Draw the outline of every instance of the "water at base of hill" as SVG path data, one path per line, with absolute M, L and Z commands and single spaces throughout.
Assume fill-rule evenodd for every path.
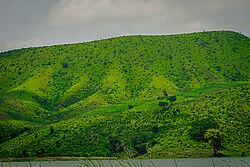
M 99 160 L 65 161 L 57 161 L 25 162 L 0 162 L 0 166 L 3 167 L 7 167 L 11 166 L 18 167 L 229 167 L 227 166 L 234 167 L 250 167 L 250 158 L 248 157 L 240 157 L 238 158 L 186 158 L 164 159 L 148 159 L 126 160 Z

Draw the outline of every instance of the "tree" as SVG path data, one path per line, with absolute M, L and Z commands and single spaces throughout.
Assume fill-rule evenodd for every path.
M 154 134 L 158 133 L 159 131 L 159 129 L 157 125 L 154 125 L 151 130 Z
M 157 136 L 152 132 L 148 131 L 143 131 L 139 130 L 134 132 L 131 132 L 129 136 L 128 135 L 124 141 L 121 141 L 121 144 L 120 144 L 122 148 L 126 153 L 128 156 L 128 158 L 134 158 L 132 157 L 143 155 L 147 153 L 147 151 L 150 151 L 150 148 L 156 144 L 156 141 L 153 139 Z
M 177 100 L 176 96 L 169 96 L 168 99 L 170 102 L 173 102 Z
M 52 125 L 50 128 L 50 134 L 53 134 L 54 132 L 54 127 Z
M 180 113 L 180 109 L 173 108 L 172 111 L 174 113 L 172 114 L 176 116 L 178 112 L 179 115 Z
M 205 138 L 209 143 L 210 144 L 211 144 L 214 150 L 214 155 L 217 156 L 220 154 L 218 152 L 221 148 L 222 150 L 222 143 L 226 135 L 218 129 L 211 129 L 207 130 L 207 131 L 204 136 Z
M 189 134 L 192 140 L 199 141 L 203 141 L 205 140 L 204 135 L 208 129 L 214 129 L 219 127 L 218 123 L 212 118 L 210 117 L 206 118 L 203 118 L 194 120 L 190 125 L 191 125 L 191 130 L 190 128 Z
M 162 107 L 164 111 L 168 105 L 168 102 L 160 101 L 158 104 L 158 106 Z
M 116 154 L 123 151 L 122 144 L 120 140 L 119 140 L 117 136 L 113 136 L 115 137 L 109 137 L 110 149 L 111 154 Z
M 129 109 L 132 109 L 134 106 L 130 104 L 128 106 Z
M 63 62 L 61 63 L 63 68 L 68 68 L 68 63 L 67 62 Z
M 40 157 L 44 156 L 45 150 L 43 148 L 39 148 L 41 149 L 36 150 L 36 156 Z
M 23 150 L 21 156 L 24 157 L 28 157 L 28 153 L 27 150 Z

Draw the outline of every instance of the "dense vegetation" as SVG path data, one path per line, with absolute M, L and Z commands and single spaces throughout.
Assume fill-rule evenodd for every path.
M 206 157 L 213 154 L 213 136 L 206 134 L 208 132 L 219 132 L 216 134 L 225 134 L 223 140 L 219 141 L 220 155 L 229 156 L 250 156 L 250 114 L 249 110 L 250 82 L 250 39 L 241 34 L 228 31 L 215 31 L 209 32 L 163 36 L 127 36 L 84 43 L 33 48 L 29 48 L 0 53 L 0 132 L 0 158 L 13 157 L 42 156 L 79 156 L 144 157 Z

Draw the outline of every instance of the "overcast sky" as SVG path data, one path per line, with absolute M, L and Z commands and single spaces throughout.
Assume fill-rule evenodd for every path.
M 71 43 L 95 40 L 102 38 L 107 38 L 116 36 L 142 34 L 170 34 L 183 33 L 207 30 L 231 30 L 241 32 L 250 37 L 250 0 L 0 0 L 0 51 L 4 51 L 17 48 L 34 46 L 53 45 L 63 43 Z

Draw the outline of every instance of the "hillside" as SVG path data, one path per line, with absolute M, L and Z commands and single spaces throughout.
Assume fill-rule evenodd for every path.
M 205 157 L 213 154 L 211 146 L 203 140 L 192 139 L 191 131 L 195 120 L 203 122 L 207 119 L 214 121 L 216 126 L 227 135 L 222 153 L 227 156 L 250 156 L 250 150 L 249 87 L 250 81 L 250 39 L 241 34 L 229 31 L 213 31 L 208 32 L 163 36 L 125 36 L 84 43 L 33 48 L 27 48 L 0 53 L 0 93 L 0 102 L 1 157 L 50 156 L 114 156 L 118 157 L 143 156 L 149 157 L 150 152 L 153 157 Z M 177 96 L 177 100 L 170 99 Z

